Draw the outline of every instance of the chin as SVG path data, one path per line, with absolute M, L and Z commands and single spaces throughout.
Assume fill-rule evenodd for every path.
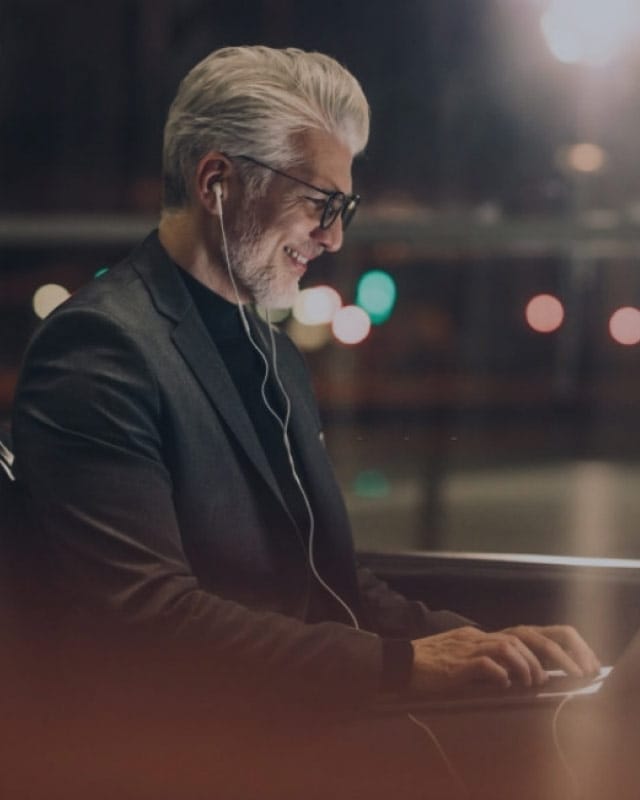
M 294 304 L 299 292 L 299 287 L 296 281 L 295 286 L 279 287 L 272 287 L 261 296 L 256 297 L 256 304 L 265 309 L 276 310 L 290 309 Z

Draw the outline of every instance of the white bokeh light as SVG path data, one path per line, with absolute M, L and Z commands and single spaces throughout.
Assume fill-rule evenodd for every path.
M 331 323 L 335 314 L 342 305 L 342 301 L 337 291 L 330 286 L 317 286 L 304 289 L 299 292 L 293 307 L 293 315 L 298 322 L 307 325 L 319 325 Z
M 333 333 L 336 339 L 344 344 L 357 344 L 363 341 L 369 334 L 371 327 L 371 321 L 367 313 L 359 307 L 354 305 L 349 305 L 342 308 L 336 313 L 333 319 L 332 328 Z
M 33 310 L 38 317 L 42 319 L 46 317 L 60 304 L 70 297 L 70 292 L 63 286 L 56 284 L 47 284 L 38 288 L 34 294 L 32 301 Z
M 582 63 L 596 66 L 603 65 L 612 60 L 640 29 L 640 8 L 637 0 L 553 0 L 541 18 L 541 27 L 548 45 L 554 56 L 564 63 Z

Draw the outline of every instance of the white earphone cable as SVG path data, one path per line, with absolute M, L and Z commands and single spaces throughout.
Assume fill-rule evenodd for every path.
M 275 337 L 272 327 L 269 322 L 267 312 L 267 321 L 271 346 L 273 371 L 276 382 L 285 400 L 286 413 L 285 420 L 282 424 L 283 430 L 283 441 L 293 476 L 301 494 L 309 519 L 308 561 L 313 574 L 322 587 L 337 601 L 347 614 L 354 628 L 359 629 L 359 623 L 351 608 L 329 585 L 321 576 L 315 562 L 314 548 L 315 526 L 315 518 L 307 495 L 300 478 L 295 464 L 288 434 L 291 406 L 290 399 L 282 383 L 277 366 Z
M 567 775 L 571 785 L 572 798 L 580 798 L 582 795 L 580 783 L 574 770 L 570 764 L 568 759 L 561 745 L 559 736 L 558 725 L 560 714 L 569 701 L 572 700 L 576 693 L 569 693 L 561 700 L 556 709 L 552 721 L 552 734 L 554 746 L 560 761 Z
M 307 549 L 308 562 L 314 577 L 325 590 L 344 610 L 354 628 L 360 629 L 358 621 L 351 608 L 324 580 L 317 569 L 314 552 L 315 518 L 307 495 L 296 468 L 288 433 L 291 410 L 291 402 L 281 380 L 277 366 L 275 337 L 267 314 L 267 323 L 270 339 L 273 371 L 276 383 L 285 401 L 285 415 L 283 420 L 270 404 L 266 394 L 266 386 L 269 376 L 269 362 L 266 356 L 253 337 L 246 313 L 241 301 L 235 277 L 232 270 L 224 224 L 220 185 L 214 184 L 219 215 L 223 252 L 230 281 L 232 286 L 242 323 L 249 342 L 262 360 L 265 370 L 261 386 L 261 395 L 266 408 L 282 429 L 283 442 L 294 480 L 301 494 L 309 519 L 309 537 Z
M 408 712 L 407 716 L 409 720 L 421 729 L 428 735 L 435 747 L 450 776 L 458 791 L 465 797 L 469 797 L 469 789 L 445 751 L 438 738 L 428 724 L 422 720 L 420 720 L 412 714 Z

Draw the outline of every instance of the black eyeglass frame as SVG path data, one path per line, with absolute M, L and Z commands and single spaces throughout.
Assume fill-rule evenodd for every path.
M 237 155 L 230 158 L 240 158 L 248 161 L 326 196 L 320 221 L 320 228 L 326 230 L 335 222 L 337 218 L 341 216 L 343 231 L 347 228 L 354 216 L 361 199 L 360 195 L 355 194 L 347 195 L 343 192 L 338 190 L 333 191 L 321 188 L 284 172 L 250 156 L 244 155 Z M 317 202 L 319 198 L 306 197 L 306 199 Z

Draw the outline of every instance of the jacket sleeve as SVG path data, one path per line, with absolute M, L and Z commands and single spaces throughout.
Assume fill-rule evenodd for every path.
M 373 628 L 378 634 L 385 637 L 414 639 L 469 625 L 477 626 L 475 622 L 453 612 L 445 610 L 432 611 L 423 602 L 410 600 L 390 588 L 387 583 L 377 578 L 371 570 L 361 566 L 358 569 L 358 579 L 362 600 Z
M 126 619 L 131 624 L 161 628 L 174 641 L 196 644 L 207 668 L 246 677 L 253 685 L 283 686 L 293 695 L 298 691 L 312 702 L 362 704 L 376 696 L 382 669 L 381 637 L 331 622 L 311 626 L 279 613 L 256 611 L 201 588 L 187 561 L 173 502 L 171 476 L 163 457 L 163 400 L 152 369 L 134 338 L 110 316 L 90 309 L 73 307 L 55 312 L 37 335 L 28 351 L 15 402 L 13 431 L 17 471 L 29 494 L 35 516 L 47 543 L 56 587 L 69 595 L 77 607 Z

